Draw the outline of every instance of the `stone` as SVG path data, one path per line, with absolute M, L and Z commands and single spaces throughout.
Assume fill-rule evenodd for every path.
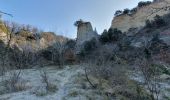
M 153 20 L 156 15 L 162 16 L 169 13 L 170 9 L 170 0 L 156 0 L 156 2 L 152 2 L 152 4 L 142 7 L 138 8 L 140 7 L 137 8 L 137 12 L 133 14 L 127 15 L 129 14 L 124 14 L 114 17 L 114 19 L 112 21 L 111 28 L 116 28 L 122 31 L 122 32 L 126 32 L 131 28 L 137 28 L 139 29 L 143 27 L 144 25 L 145 27 L 145 21 L 148 20 Z
M 96 31 L 94 30 L 93 29 L 93 28 L 90 22 L 85 22 L 83 21 L 77 25 L 77 44 L 81 44 L 80 45 L 84 43 L 86 41 L 88 41 L 92 39 L 92 38 L 96 38 L 98 35 Z

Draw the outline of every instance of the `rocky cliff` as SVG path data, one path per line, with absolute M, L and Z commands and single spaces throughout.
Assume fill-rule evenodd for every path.
M 122 31 L 122 32 L 126 32 L 127 31 L 131 28 L 140 28 L 144 26 L 145 25 L 145 21 L 148 20 L 153 20 L 153 18 L 157 15 L 163 16 L 164 15 L 170 12 L 170 0 L 156 0 L 149 5 L 141 7 L 137 7 L 137 11 L 135 13 L 131 14 L 122 14 L 118 16 L 114 17 L 113 21 L 112 22 L 111 28 L 116 28 Z
M 40 45 L 42 48 L 46 48 L 53 45 L 54 43 L 58 42 L 62 43 L 66 43 L 68 40 L 68 38 L 61 36 L 59 36 L 52 32 L 44 32 L 43 34 L 42 32 L 42 37 L 40 39 Z
M 26 36 L 17 35 L 13 35 L 13 36 L 10 42 L 10 46 L 12 47 L 16 47 L 20 49 L 21 50 L 26 49 L 26 47 L 31 47 L 32 49 L 37 51 L 38 50 L 44 49 L 50 47 L 48 46 L 52 46 L 54 43 L 59 42 L 64 44 L 64 42 L 65 44 L 68 40 L 69 39 L 62 36 L 55 35 L 55 33 L 51 32 L 43 32 L 42 34 L 41 32 L 41 36 L 40 38 L 36 38 L 33 34 L 27 36 L 25 35 Z M 0 41 L 1 41 L 6 44 L 7 44 L 9 40 L 8 41 L 7 33 L 3 32 L 0 28 Z
M 85 43 L 83 42 L 88 41 L 92 39 L 92 38 L 96 38 L 98 35 L 96 31 L 94 30 L 93 29 L 93 28 L 90 22 L 85 22 L 81 21 L 83 22 L 78 23 L 77 28 L 77 43 L 80 44 Z

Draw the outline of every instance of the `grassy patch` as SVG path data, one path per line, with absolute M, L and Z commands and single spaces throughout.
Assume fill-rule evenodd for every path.
M 67 95 L 70 97 L 74 97 L 78 96 L 78 92 L 74 90 L 72 91 Z
M 26 90 L 28 87 L 27 85 L 26 87 L 26 82 L 22 80 L 19 81 L 15 83 L 10 82 L 12 81 L 6 80 L 0 83 L 1 86 L 0 87 L 0 95 L 4 94 L 9 93 L 17 92 Z
M 47 89 L 49 91 L 47 92 L 53 93 L 57 91 L 58 89 L 58 87 L 56 85 L 52 84 L 50 84 Z

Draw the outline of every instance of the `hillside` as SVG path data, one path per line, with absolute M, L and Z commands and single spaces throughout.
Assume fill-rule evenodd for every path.
M 155 1 L 148 5 L 140 6 L 142 7 L 137 7 L 135 8 L 135 12 L 127 14 L 122 14 L 117 16 L 113 18 L 111 26 L 111 28 L 116 28 L 122 31 L 122 32 L 126 32 L 131 28 L 139 28 L 139 29 L 143 27 L 144 25 L 145 27 L 145 21 L 148 20 L 153 20 L 156 15 L 162 16 L 168 13 L 169 13 L 170 9 L 170 0 L 155 0 Z
M 108 29 L 105 29 L 101 35 L 98 34 L 96 29 L 93 29 L 91 22 L 87 21 L 79 20 L 74 23 L 77 29 L 77 35 L 76 39 L 71 39 L 57 35 L 53 32 L 45 32 L 30 25 L 21 25 L 11 22 L 0 21 L 0 100 L 80 100 L 170 100 L 170 8 L 170 0 L 155 0 L 152 2 L 140 2 L 137 7 L 131 10 L 126 9 L 123 11 L 116 11 L 115 16 L 112 22 L 112 26 Z
M 39 32 L 39 30 L 33 27 L 28 25 L 26 26 L 19 25 L 16 23 L 10 22 L 12 23 L 6 23 L 2 24 L 4 23 L 2 21 L 0 28 L 0 40 L 4 42 L 6 44 L 10 41 L 10 46 L 13 47 L 15 47 L 13 46 L 20 48 L 18 49 L 22 49 L 26 46 L 30 45 L 32 48 L 32 49 L 36 50 L 40 49 L 39 50 L 47 48 L 57 42 L 63 43 L 63 44 L 67 42 L 69 39 L 65 37 L 54 34 L 56 33 L 50 32 Z M 11 39 L 10 37 L 11 34 Z M 6 24 L 6 27 L 5 25 Z M 7 35 L 8 34 L 10 35 Z

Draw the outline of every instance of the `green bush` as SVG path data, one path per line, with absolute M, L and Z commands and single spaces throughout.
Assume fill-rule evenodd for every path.
M 153 2 L 149 1 L 145 1 L 147 2 L 142 1 L 138 3 L 138 7 L 141 7 L 149 5 Z
M 152 53 L 153 54 L 157 54 L 161 52 L 162 50 L 166 50 L 164 51 L 168 50 L 169 47 L 168 46 L 165 42 L 164 44 L 164 41 L 160 40 L 159 34 L 155 34 L 150 42 L 150 44 L 148 44 L 149 49 Z
M 155 16 L 153 21 L 148 20 L 147 19 L 145 23 L 146 23 L 145 27 L 148 28 L 160 28 L 167 25 L 168 23 L 164 20 L 166 19 L 167 21 L 167 19 L 158 15 Z
M 156 24 L 156 28 L 157 26 L 158 28 L 166 25 L 167 24 L 163 18 L 164 17 L 162 17 L 158 15 L 157 14 L 154 18 L 154 22 L 153 22 L 155 26 Z
M 127 7 L 125 10 L 124 8 L 123 14 L 129 14 L 130 11 Z
M 70 40 L 66 42 L 65 47 L 70 49 L 74 49 L 76 44 L 76 41 L 74 40 Z
M 89 40 L 91 41 L 86 41 L 84 44 L 83 48 L 81 49 L 80 56 L 85 57 L 85 56 L 90 54 L 93 50 L 97 48 L 97 43 L 96 39 L 92 38 L 94 39 Z
M 114 15 L 117 16 L 121 15 L 122 13 L 122 11 L 121 10 L 117 10 Z
M 121 39 L 123 35 L 121 31 L 117 29 L 113 29 L 111 27 L 108 31 L 107 33 L 107 30 L 104 30 L 104 31 L 100 37 L 100 39 L 99 39 L 101 43 L 108 43 L 115 42 Z
M 154 27 L 153 26 L 150 20 L 146 20 L 145 25 L 145 27 L 150 28 Z
M 134 8 L 130 10 L 130 14 L 133 14 L 137 12 L 137 8 Z

